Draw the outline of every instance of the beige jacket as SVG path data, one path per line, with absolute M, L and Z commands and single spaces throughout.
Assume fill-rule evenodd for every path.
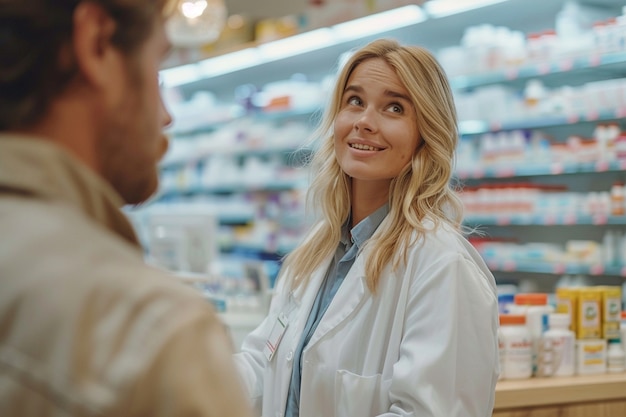
M 32 138 L 0 135 L 0 417 L 135 416 L 183 416 L 248 417 L 250 412 L 233 365 L 229 340 L 221 324 L 211 308 L 194 290 L 176 282 L 167 274 L 146 266 L 133 229 L 119 209 L 123 202 L 110 186 L 64 151 L 45 141 Z

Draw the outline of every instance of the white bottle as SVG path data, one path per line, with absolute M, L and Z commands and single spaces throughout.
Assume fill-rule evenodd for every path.
M 544 293 L 519 293 L 515 295 L 514 302 L 509 311 L 514 314 L 521 314 L 526 316 L 526 326 L 530 332 L 532 344 L 532 359 L 533 373 L 536 373 L 538 369 L 537 357 L 540 345 L 542 335 L 547 329 L 547 321 L 543 318 L 554 312 L 554 308 L 548 304 L 548 294 Z
M 526 325 L 526 318 L 524 315 L 502 314 L 500 317 L 500 327 L 498 330 L 498 336 L 500 349 L 501 379 L 525 379 L 532 377 L 532 340 L 530 332 Z
M 621 314 L 620 334 L 622 347 L 625 352 L 626 352 L 626 311 L 622 311 Z M 623 297 L 626 301 L 626 282 L 624 282 L 622 291 Z
M 625 372 L 626 368 L 626 356 L 624 351 L 619 340 L 617 339 L 613 339 L 609 341 L 607 356 L 607 373 L 618 373 Z
M 544 333 L 542 337 L 542 346 L 546 349 L 540 350 L 538 359 L 539 367 L 539 375 L 546 376 L 572 376 L 575 372 L 575 333 L 569 329 L 570 322 L 570 318 L 568 314 L 555 313 L 548 316 L 549 330 Z

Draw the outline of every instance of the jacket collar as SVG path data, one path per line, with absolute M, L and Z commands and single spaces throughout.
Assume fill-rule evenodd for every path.
M 112 187 L 96 174 L 58 146 L 46 140 L 29 136 L 0 134 L 0 194 L 19 194 L 48 201 L 64 202 L 76 207 L 98 223 L 103 225 L 135 246 L 139 248 L 139 243 L 133 228 L 121 209 L 124 203 L 121 197 Z

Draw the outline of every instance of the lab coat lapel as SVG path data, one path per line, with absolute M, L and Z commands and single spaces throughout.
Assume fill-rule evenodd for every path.
M 311 276 L 309 280 L 306 284 L 299 287 L 292 292 L 291 296 L 298 306 L 299 313 L 297 323 L 295 323 L 296 329 L 295 333 L 300 337 L 302 330 L 303 330 L 314 302 L 322 284 L 328 268 L 332 259 L 331 255 Z
M 325 276 L 327 269 L 332 259 L 332 255 L 314 272 L 306 283 L 291 291 L 289 303 L 294 302 L 297 306 L 298 313 L 295 322 L 291 323 L 292 329 L 291 349 L 295 349 L 301 337 L 308 318 L 308 316 Z M 279 380 L 275 387 L 276 391 L 280 397 L 276 399 L 276 404 L 285 404 L 288 395 L 289 383 L 291 376 L 291 372 L 280 372 Z M 282 387 L 285 389 L 280 389 L 276 387 Z
M 317 328 L 307 346 L 307 349 L 313 346 L 318 340 L 324 337 L 327 333 L 340 324 L 352 313 L 369 293 L 365 281 L 364 265 L 363 256 L 359 253 L 354 263 L 327 309 Z

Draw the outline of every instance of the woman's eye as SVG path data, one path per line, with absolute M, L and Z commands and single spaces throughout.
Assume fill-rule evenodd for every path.
M 359 105 L 362 103 L 360 99 L 361 98 L 359 98 L 355 96 L 352 96 L 348 98 L 347 103 L 351 105 Z
M 389 110 L 395 113 L 403 113 L 404 110 L 402 106 L 398 104 L 393 104 L 389 106 Z

